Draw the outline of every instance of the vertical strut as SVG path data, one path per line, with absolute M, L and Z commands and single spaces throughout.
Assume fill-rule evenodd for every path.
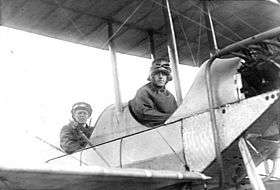
M 209 7 L 207 1 L 203 1 L 203 9 L 204 15 L 207 34 L 209 47 L 210 53 L 210 55 L 212 55 L 219 50 L 216 38 L 215 31 L 212 19 L 211 13 L 209 9 Z M 210 29 L 212 30 L 209 30 Z
M 119 113 L 123 112 L 122 111 L 122 104 L 121 99 L 120 88 L 118 74 L 117 61 L 115 49 L 114 38 L 112 38 L 113 32 L 113 28 L 112 23 L 108 23 L 108 39 L 110 39 L 108 45 L 109 50 L 111 59 L 113 75 L 114 83 L 115 102 L 116 107 L 116 111 Z
M 3 5 L 2 0 L 0 0 L 0 27 L 2 24 L 2 13 Z
M 156 57 L 155 50 L 155 46 L 153 32 L 151 31 L 148 32 L 149 37 L 149 41 L 150 47 L 151 57 L 153 61 Z
M 170 8 L 169 1 L 167 0 L 162 0 L 164 6 L 163 9 L 163 13 L 165 18 L 165 22 L 169 27 L 167 28 L 168 36 L 168 42 L 167 47 L 171 65 L 172 67 L 172 71 L 174 79 L 176 95 L 176 98 L 179 105 L 182 103 L 182 95 L 180 82 L 179 75 L 178 66 L 179 62 L 179 58 L 178 54 L 176 41 L 174 28 L 173 23 L 172 16 Z M 166 10 L 167 8 L 167 12 L 166 14 Z M 167 18 L 168 16 L 168 20 Z
M 211 57 L 206 64 L 205 74 L 205 78 L 207 90 L 207 95 L 209 107 L 210 118 L 212 131 L 213 131 L 213 137 L 214 141 L 216 158 L 219 168 L 219 188 L 224 190 L 225 178 L 223 163 L 222 154 L 220 142 L 220 137 L 219 130 L 217 125 L 215 112 L 214 105 L 214 98 L 212 82 L 211 77 L 211 67 L 215 58 L 216 57 Z

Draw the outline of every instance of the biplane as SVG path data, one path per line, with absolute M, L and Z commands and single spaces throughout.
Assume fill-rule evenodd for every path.
M 84 45 L 109 50 L 112 62 L 115 92 L 115 104 L 106 108 L 95 123 L 95 128 L 88 147 L 72 154 L 79 156 L 81 167 L 72 169 L 48 166 L 41 168 L 14 166 L 0 166 L 0 189 L 249 189 L 279 189 L 279 180 L 271 180 L 269 171 L 266 179 L 260 179 L 255 167 L 279 151 L 280 103 L 280 27 L 280 6 L 278 1 L 185 0 L 95 0 L 1 0 L 1 25 Z M 152 58 L 169 57 L 172 67 L 176 92 L 176 98 L 180 105 L 173 115 L 162 125 L 151 128 L 142 125 L 135 120 L 127 104 L 121 101 L 118 76 L 116 52 Z M 199 72 L 186 96 L 182 98 L 178 68 L 178 63 L 199 67 Z M 59 157 L 49 159 L 47 162 L 62 162 L 71 156 L 64 154 Z M 277 158 L 271 173 L 277 169 Z

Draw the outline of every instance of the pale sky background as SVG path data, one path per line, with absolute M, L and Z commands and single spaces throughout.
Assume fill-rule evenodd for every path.
M 109 105 L 114 103 L 114 98 L 112 72 L 109 52 L 81 45 L 29 33 L 4 27 L 0 27 L 0 50 L 1 54 L 0 71 L 1 90 L 0 95 L 0 112 L 1 118 L 0 149 L 1 147 L 0 165 L 7 163 L 23 163 L 40 164 L 52 157 L 62 154 L 33 137 L 38 136 L 54 145 L 59 147 L 59 133 L 62 126 L 68 123 L 71 116 L 70 112 L 72 104 L 79 101 L 85 101 L 89 103 L 93 106 L 93 115 L 92 126 L 103 109 Z M 147 78 L 149 71 L 151 60 L 138 57 L 118 54 L 117 57 L 119 69 L 120 82 L 122 101 L 126 102 L 134 96 L 138 88 L 148 82 Z M 196 68 L 183 65 L 179 65 L 179 70 L 183 95 L 184 96 L 191 84 L 198 69 Z M 167 87 L 174 94 L 174 85 L 171 81 Z

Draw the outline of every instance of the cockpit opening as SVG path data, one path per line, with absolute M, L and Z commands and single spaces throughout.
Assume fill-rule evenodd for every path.
M 251 45 L 250 46 L 240 50 L 239 52 L 234 52 L 233 54 L 238 56 L 242 58 L 242 63 L 239 69 L 238 68 L 238 73 L 241 75 L 242 85 L 240 92 L 247 98 L 261 94 L 270 91 L 280 88 L 280 37 L 276 38 L 278 39 L 269 40 L 259 43 Z

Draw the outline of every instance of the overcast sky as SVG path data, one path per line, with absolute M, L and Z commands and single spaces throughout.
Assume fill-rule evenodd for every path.
M 50 38 L 29 33 L 4 27 L 0 27 L 0 48 L 1 56 L 0 71 L 1 91 L 0 106 L 1 122 L 0 145 L 1 151 L 0 164 L 11 163 L 42 163 L 46 160 L 60 154 L 59 152 L 37 140 L 34 136 L 40 137 L 59 147 L 59 133 L 62 126 L 68 123 L 69 119 L 71 118 L 70 111 L 72 104 L 78 101 L 85 101 L 89 103 L 93 106 L 93 123 L 106 106 L 114 103 L 113 84 L 112 73 L 109 52 L 89 47 Z M 121 93 L 123 102 L 126 102 L 134 96 L 138 88 L 148 82 L 147 78 L 149 71 L 151 60 L 132 56 L 118 54 L 117 61 L 118 59 Z M 179 68 L 183 95 L 184 96 L 189 88 L 198 69 L 180 64 Z M 174 93 L 174 86 L 171 81 L 168 85 L 168 89 Z

